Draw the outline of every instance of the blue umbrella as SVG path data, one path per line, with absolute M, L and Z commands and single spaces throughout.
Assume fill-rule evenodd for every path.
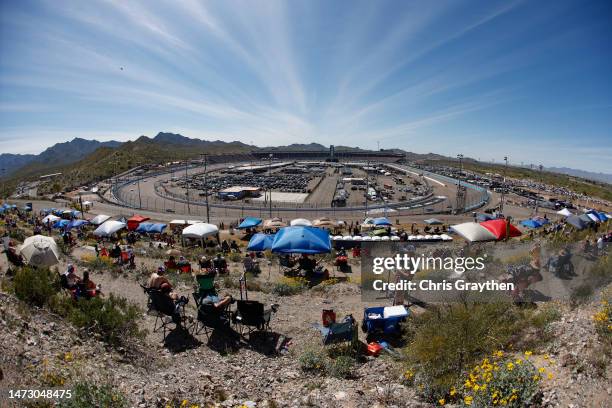
M 162 233 L 163 231 L 167 226 L 166 224 L 162 223 L 154 223 L 156 224 L 151 224 L 147 231 L 149 233 Z
M 261 224 L 262 220 L 262 219 L 255 217 L 246 217 L 242 222 L 237 228 L 238 229 L 243 229 L 256 227 L 257 225 Z
M 529 228 L 538 228 L 542 226 L 542 224 L 541 223 L 537 221 L 532 219 L 528 219 L 521 222 L 521 226 L 522 225 Z
M 52 226 L 55 228 L 65 228 L 70 222 L 69 220 L 65 220 L 64 219 L 56 221 L 54 225 Z
M 272 248 L 272 244 L 275 238 L 275 234 L 269 234 L 257 233 L 252 236 L 248 244 L 247 249 L 248 251 L 261 252 Z
M 381 226 L 388 226 L 392 225 L 391 221 L 385 217 L 378 217 L 380 218 L 376 218 L 372 221 L 374 225 Z
M 136 232 L 143 233 L 148 233 L 150 228 L 155 224 L 151 223 L 141 222 L 136 229 Z
M 272 252 L 279 253 L 289 253 L 312 254 L 329 253 L 331 250 L 331 243 L 329 234 L 326 230 L 314 227 L 302 226 L 296 226 L 283 228 L 277 233 L 272 244 Z
M 74 219 L 67 224 L 66 228 L 69 229 L 81 227 L 81 226 L 89 224 L 89 222 L 85 220 L 82 220 Z

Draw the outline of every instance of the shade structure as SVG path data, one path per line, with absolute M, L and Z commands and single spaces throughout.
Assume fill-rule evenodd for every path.
M 247 249 L 249 251 L 257 252 L 261 252 L 272 248 L 272 244 L 274 240 L 275 234 L 269 234 L 257 233 L 252 236 L 248 244 Z
M 542 224 L 538 221 L 533 219 L 529 219 L 521 222 L 521 226 L 522 225 L 528 228 L 539 228 L 544 224 Z
M 125 223 L 119 221 L 109 220 L 100 225 L 93 233 L 95 236 L 104 237 L 108 237 L 116 233 L 120 230 L 126 227 Z
M 273 218 L 264 221 L 263 226 L 265 228 L 280 228 L 285 227 L 288 225 L 279 218 Z
M 596 214 L 600 221 L 605 222 L 610 218 L 605 214 L 601 212 L 597 212 Z
M 494 219 L 496 220 L 491 220 L 480 223 L 480 225 L 488 230 L 494 234 L 497 240 L 504 239 L 510 237 L 517 237 L 523 235 L 515 226 L 511 224 L 505 219 Z
M 425 223 L 429 225 L 438 225 L 443 224 L 442 221 L 439 220 L 435 218 L 432 218 L 424 220 Z
M 42 223 L 46 225 L 48 223 L 54 224 L 57 221 L 61 218 L 52 214 L 49 214 L 42 219 Z
M 60 252 L 53 238 L 47 236 L 35 235 L 25 239 L 24 243 L 19 247 L 19 251 L 25 262 L 29 265 L 40 267 L 47 267 L 55 265 L 59 262 Z
M 557 215 L 558 214 L 566 217 L 572 215 L 572 214 L 570 210 L 566 208 L 562 208 L 564 209 L 557 211 Z
M 243 229 L 252 228 L 257 226 L 262 223 L 262 219 L 261 218 L 253 217 L 246 217 L 240 224 L 237 228 L 238 229 Z
M 587 227 L 588 223 L 583 220 L 579 217 L 575 215 L 571 215 L 566 218 L 566 222 L 579 230 L 581 230 Z
M 152 223 L 143 222 L 139 224 L 135 231 L 141 233 L 147 233 L 149 228 L 153 225 L 155 225 Z
M 587 225 L 590 225 L 594 223 L 594 222 L 587 214 L 583 214 L 578 217 Z
M 312 226 L 312 222 L 310 220 L 302 218 L 299 218 L 291 220 L 290 225 L 293 226 Z
M 591 220 L 598 223 L 601 222 L 601 221 L 597 215 L 592 212 L 590 212 L 586 214 Z
M 492 241 L 497 239 L 495 235 L 490 231 L 477 223 L 472 222 L 464 223 L 452 226 L 451 229 L 461 236 L 467 240 L 471 242 Z
M 216 235 L 219 231 L 218 227 L 212 224 L 204 223 L 196 223 L 185 228 L 182 232 L 182 237 L 187 238 L 202 239 L 212 235 Z
M 374 218 L 372 221 L 373 224 L 377 226 L 388 226 L 392 225 L 391 221 L 385 217 L 380 217 L 378 218 Z
M 161 223 L 154 223 L 148 228 L 147 232 L 150 233 L 162 233 L 167 226 L 167 224 Z
M 327 217 L 323 217 L 313 221 L 312 225 L 316 227 L 325 228 L 333 228 L 337 226 L 336 222 Z
M 132 231 L 136 230 L 139 224 L 146 221 L 150 220 L 150 218 L 148 217 L 143 216 L 139 215 L 134 215 L 127 220 L 127 226 L 128 230 Z
M 73 219 L 73 220 L 69 222 L 66 226 L 67 229 L 78 228 L 89 224 L 89 222 L 85 220 L 77 219 Z
M 325 230 L 314 227 L 294 226 L 296 227 L 287 227 L 280 230 L 275 236 L 272 246 L 272 252 L 279 253 L 288 253 L 311 254 L 329 253 L 331 250 L 330 234 Z
M 102 224 L 111 218 L 110 216 L 102 214 L 100 214 L 96 216 L 90 221 L 91 224 L 96 225 L 100 225 Z

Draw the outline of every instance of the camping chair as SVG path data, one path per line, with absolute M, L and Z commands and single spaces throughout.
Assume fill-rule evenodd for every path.
M 207 274 L 205 275 L 196 275 L 195 277 L 198 285 L 197 292 L 193 294 L 199 299 L 205 298 L 205 297 L 213 295 L 217 295 L 217 292 L 214 283 L 215 276 L 212 274 Z M 196 301 L 196 305 L 200 302 Z
M 198 292 L 194 292 L 193 296 L 196 303 L 197 311 L 197 318 L 195 330 L 195 334 L 205 333 L 208 340 L 210 340 L 210 334 L 216 329 L 228 329 L 231 318 L 231 312 L 227 309 L 223 309 L 221 310 L 217 308 L 211 302 L 203 302 L 204 297 L 201 297 Z
M 250 335 L 253 331 L 268 331 L 272 313 L 277 311 L 275 305 L 266 310 L 261 302 L 245 300 L 237 300 L 237 309 L 232 318 L 233 323 L 239 327 L 239 332 L 242 337 L 244 330 Z
M 339 323 L 332 323 L 327 327 L 322 328 L 323 340 L 323 344 L 326 345 L 348 342 L 353 343 L 357 341 L 357 327 L 356 322 L 352 315 L 348 315 Z
M 156 318 L 155 320 L 153 332 L 158 332 L 159 330 L 163 330 L 163 337 L 166 338 L 166 332 L 170 330 L 169 324 L 174 323 L 176 328 L 182 325 L 186 319 L 183 303 L 178 308 L 173 300 L 166 294 L 157 289 L 147 288 L 141 285 L 149 297 L 148 304 L 149 312 L 153 312 Z

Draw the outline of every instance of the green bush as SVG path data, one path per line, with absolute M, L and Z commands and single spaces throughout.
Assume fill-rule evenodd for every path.
M 107 384 L 103 385 L 99 385 L 89 382 L 76 383 L 72 390 L 72 397 L 61 401 L 58 405 L 61 408 L 123 408 L 129 406 L 127 399 L 124 394 Z
M 241 262 L 243 258 L 241 254 L 238 252 L 231 252 L 229 255 L 229 260 L 232 262 Z
M 125 299 L 111 294 L 108 298 L 97 297 L 90 299 L 80 299 L 76 302 L 67 297 L 57 296 L 51 304 L 51 308 L 58 314 L 66 318 L 77 327 L 87 329 L 100 335 L 104 341 L 113 346 L 120 346 L 126 339 L 134 337 L 141 337 L 145 334 L 139 327 L 138 323 L 141 313 L 139 308 Z
M 290 296 L 298 294 L 302 292 L 307 289 L 307 282 L 302 278 L 283 278 L 283 280 L 273 286 L 272 291 L 275 294 L 279 296 Z
M 51 271 L 47 268 L 34 269 L 26 266 L 17 270 L 13 282 L 15 294 L 19 299 L 27 303 L 40 307 L 45 306 L 51 297 L 59 291 L 60 287 L 57 273 Z
M 301 354 L 298 359 L 299 364 L 301 369 L 305 371 L 316 372 L 323 372 L 326 368 L 326 356 L 323 350 L 318 349 L 308 349 Z
M 329 359 L 329 360 L 326 366 L 327 374 L 333 377 L 338 378 L 346 379 L 352 376 L 352 372 L 355 364 L 355 360 L 353 357 L 346 355 L 341 355 L 334 359 Z
M 415 382 L 423 385 L 422 392 L 428 399 L 436 400 L 442 397 L 457 381 L 462 373 L 483 355 L 488 354 L 492 351 L 501 348 L 509 342 L 510 338 L 524 326 L 524 320 L 516 307 L 504 303 L 466 304 L 449 305 L 436 310 L 430 310 L 419 316 L 414 317 L 408 327 L 407 337 L 408 345 L 405 350 L 410 367 L 415 370 Z

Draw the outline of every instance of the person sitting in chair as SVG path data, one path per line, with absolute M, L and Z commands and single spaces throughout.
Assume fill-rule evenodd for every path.
M 75 267 L 71 264 L 68 264 L 66 272 L 64 273 L 65 279 L 65 285 L 67 289 L 75 289 L 77 285 L 77 284 L 81 282 L 81 278 L 77 275 L 75 271 Z
M 225 254 L 230 252 L 230 247 L 226 240 L 223 240 L 221 244 L 221 248 L 223 253 Z
M 203 256 L 202 256 L 199 262 L 200 269 L 203 271 L 212 270 L 213 266 L 213 264 L 211 260 L 205 255 Z
M 190 264 L 186 259 L 185 257 L 181 255 L 178 260 L 177 265 L 179 268 L 185 266 L 190 265 Z
M 183 305 L 188 303 L 188 299 L 183 296 L 179 296 L 178 293 L 174 292 L 172 285 L 165 275 L 166 267 L 160 266 L 157 271 L 151 274 L 148 284 L 149 288 L 159 290 L 163 294 L 167 296 L 172 299 L 175 303 L 176 308 L 177 312 L 179 307 Z
M 225 259 L 221 254 L 222 253 L 218 253 L 216 257 L 213 261 L 214 269 L 219 273 L 226 273 L 228 269 L 227 265 L 227 261 Z
M 78 297 L 84 297 L 89 298 L 94 297 L 100 294 L 99 288 L 94 282 L 90 280 L 88 271 L 84 271 L 83 275 L 83 279 L 77 284 L 78 292 L 79 292 Z
M 311 272 L 313 271 L 316 264 L 315 260 L 310 259 L 307 254 L 302 254 L 298 261 L 301 270 L 303 270 L 307 272 Z
M 244 271 L 247 272 L 255 273 L 256 274 L 261 272 L 259 265 L 259 262 L 257 261 L 247 254 L 244 258 L 243 261 Z

